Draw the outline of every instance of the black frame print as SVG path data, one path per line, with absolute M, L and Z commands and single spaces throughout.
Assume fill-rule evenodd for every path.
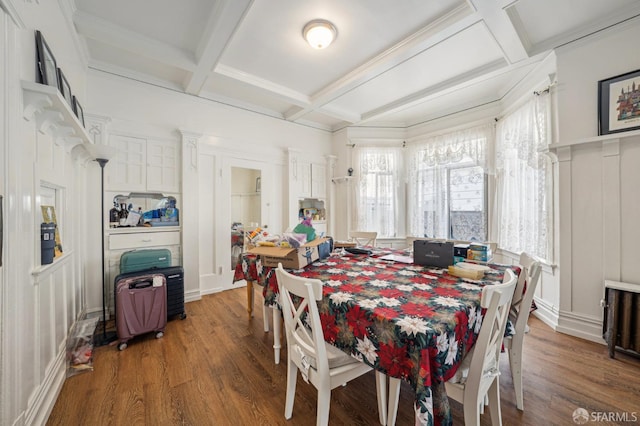
M 57 64 L 53 54 L 40 31 L 36 31 L 36 41 L 37 61 L 40 83 L 56 87 L 59 87 L 58 83 Z

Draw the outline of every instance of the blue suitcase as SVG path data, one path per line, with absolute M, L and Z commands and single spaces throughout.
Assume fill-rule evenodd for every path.
M 171 252 L 167 249 L 143 249 L 137 250 L 128 251 L 122 254 L 120 260 L 120 274 L 149 270 L 155 268 L 166 268 L 171 266 Z

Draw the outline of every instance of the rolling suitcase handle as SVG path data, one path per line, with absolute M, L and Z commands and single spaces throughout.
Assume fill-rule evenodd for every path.
M 130 283 L 128 288 L 131 289 L 142 289 L 154 286 L 155 277 L 151 280 L 147 277 L 137 281 L 135 281 Z

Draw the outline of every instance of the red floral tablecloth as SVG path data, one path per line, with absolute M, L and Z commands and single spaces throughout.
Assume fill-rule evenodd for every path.
M 331 343 L 376 369 L 394 377 L 402 378 L 410 383 L 416 394 L 415 406 L 416 424 L 451 424 L 452 420 L 444 383 L 454 375 L 463 357 L 475 342 L 482 322 L 482 311 L 479 304 L 482 286 L 502 281 L 504 270 L 509 266 L 519 275 L 520 269 L 514 266 L 490 264 L 483 280 L 475 281 L 451 276 L 445 270 L 431 269 L 415 265 L 385 261 L 376 256 L 349 255 L 331 257 L 314 263 L 301 270 L 293 271 L 296 275 L 320 279 L 323 283 L 324 296 L 319 306 L 325 340 Z M 260 258 L 243 253 L 235 272 L 234 281 L 247 278 L 262 286 L 266 305 L 277 306 L 278 289 L 274 269 L 261 266 Z

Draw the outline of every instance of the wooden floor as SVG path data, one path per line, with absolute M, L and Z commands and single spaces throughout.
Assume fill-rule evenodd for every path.
M 264 333 L 259 296 L 254 317 L 249 323 L 246 312 L 246 290 L 241 288 L 205 297 L 186 306 L 188 317 L 184 320 L 177 319 L 169 321 L 164 338 L 156 339 L 151 335 L 134 338 L 123 352 L 113 346 L 96 348 L 93 371 L 80 374 L 67 379 L 48 420 L 49 425 L 314 425 L 316 416 L 316 390 L 299 378 L 293 416 L 289 422 L 284 419 L 286 368 L 286 349 L 278 366 L 273 363 L 272 333 Z M 530 321 L 531 331 L 525 340 L 524 360 L 525 412 L 516 410 L 506 353 L 501 361 L 501 398 L 503 425 L 573 425 L 572 414 L 579 406 L 591 412 L 613 412 L 631 419 L 634 411 L 640 422 L 640 360 L 621 354 L 610 360 L 604 346 L 554 332 L 533 316 Z M 330 425 L 378 425 L 374 374 L 370 373 L 332 392 Z M 414 425 L 412 393 L 407 384 L 403 383 L 397 425 Z M 463 425 L 461 405 L 452 402 L 454 424 Z M 617 421 L 588 422 L 588 424 L 634 424 Z M 488 409 L 480 421 L 484 425 L 491 424 Z

